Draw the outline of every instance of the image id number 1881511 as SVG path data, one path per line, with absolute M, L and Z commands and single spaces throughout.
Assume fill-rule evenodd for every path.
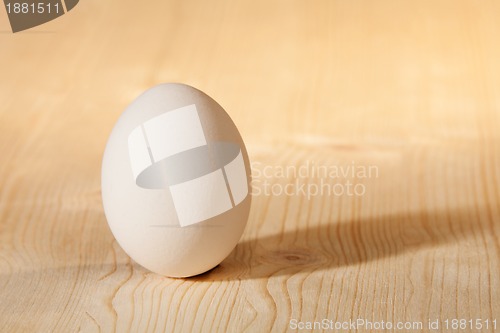
M 45 3 L 41 2 L 37 3 L 26 3 L 16 2 L 14 3 L 7 3 L 6 5 L 7 13 L 10 14 L 12 13 L 17 14 L 28 14 L 59 13 L 60 9 L 59 3 Z

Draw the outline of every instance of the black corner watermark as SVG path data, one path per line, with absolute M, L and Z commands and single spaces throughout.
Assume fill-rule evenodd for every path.
M 41 1 L 29 0 L 4 0 L 4 4 L 13 33 L 29 29 L 38 26 L 65 14 L 74 8 L 78 4 L 79 0 L 45 0 Z

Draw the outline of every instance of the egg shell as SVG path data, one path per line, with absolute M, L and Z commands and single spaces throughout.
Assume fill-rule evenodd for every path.
M 192 87 L 182 84 L 161 84 L 148 90 L 134 100 L 119 118 L 110 135 L 103 155 L 101 180 L 104 211 L 111 231 L 122 248 L 131 258 L 144 267 L 156 273 L 171 277 L 188 277 L 208 271 L 223 261 L 238 243 L 247 222 L 251 203 L 251 185 L 250 164 L 244 143 L 234 123 L 221 106 L 206 94 Z

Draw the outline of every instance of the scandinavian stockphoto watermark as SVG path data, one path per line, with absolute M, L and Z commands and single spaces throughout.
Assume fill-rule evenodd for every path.
M 252 177 L 252 196 L 258 196 L 262 195 L 267 196 L 303 196 L 308 199 L 319 196 L 363 196 L 367 190 L 367 180 L 379 177 L 379 171 L 378 166 L 370 164 L 371 165 L 360 164 L 353 161 L 349 163 L 339 164 L 328 164 L 309 160 L 307 160 L 297 165 L 271 165 L 256 161 L 251 163 Z
M 497 319 L 467 318 L 429 319 L 422 321 L 406 321 L 376 320 L 372 320 L 364 318 L 358 318 L 341 321 L 325 318 L 317 321 L 303 321 L 292 318 L 289 322 L 289 327 L 291 330 L 312 331 L 323 330 L 321 331 L 344 332 L 354 332 L 359 330 L 366 331 L 394 331 L 398 332 L 439 331 L 455 332 L 472 331 L 497 331 Z

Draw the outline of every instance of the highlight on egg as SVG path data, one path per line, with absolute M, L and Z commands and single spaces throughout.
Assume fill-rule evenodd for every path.
M 125 252 L 140 265 L 156 273 L 171 277 L 187 277 L 203 273 L 215 267 L 227 257 L 239 241 L 248 219 L 251 201 L 251 185 L 250 164 L 244 143 L 233 121 L 220 105 L 203 92 L 187 85 L 170 83 L 158 85 L 148 90 L 134 100 L 117 121 L 106 144 L 102 165 L 102 197 L 105 214 L 112 233 Z

